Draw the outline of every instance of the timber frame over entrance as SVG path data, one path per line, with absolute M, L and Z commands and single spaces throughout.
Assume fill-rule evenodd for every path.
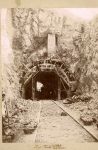
M 32 100 L 39 99 L 57 99 L 59 100 L 68 97 L 70 97 L 73 92 L 75 92 L 77 83 L 76 83 L 74 75 L 70 72 L 68 67 L 58 55 L 57 57 L 57 37 L 55 34 L 51 33 L 49 33 L 47 39 L 47 46 L 46 50 L 47 56 L 43 59 L 39 58 L 41 59 L 32 62 L 32 64 L 23 78 L 22 90 L 22 94 L 23 98 L 28 99 L 34 99 Z M 40 82 L 43 86 L 39 92 L 37 89 L 37 82 Z
M 59 100 L 70 96 L 71 92 L 74 92 L 76 88 L 76 83 L 74 79 L 74 77 L 68 70 L 68 69 L 64 63 L 58 59 L 54 59 L 48 58 L 48 59 L 36 61 L 36 65 L 31 68 L 31 73 L 25 75 L 24 79 L 24 83 L 22 88 L 22 92 L 23 98 L 28 99 L 33 99 L 31 100 L 40 99 L 57 99 Z M 43 83 L 44 87 L 43 86 L 42 91 L 38 92 L 36 88 L 37 81 Z

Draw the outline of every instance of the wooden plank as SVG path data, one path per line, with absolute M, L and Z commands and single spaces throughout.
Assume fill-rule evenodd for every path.
M 61 82 L 59 77 L 58 79 L 58 100 L 62 99 L 61 98 Z
M 38 71 L 34 74 L 32 73 L 24 83 L 24 86 L 26 86 L 29 81 L 32 77 L 32 76 L 35 77 L 37 75 L 39 71 Z
M 35 85 L 34 81 L 34 78 L 32 76 L 32 98 L 34 101 L 35 97 L 35 90 L 34 83 Z

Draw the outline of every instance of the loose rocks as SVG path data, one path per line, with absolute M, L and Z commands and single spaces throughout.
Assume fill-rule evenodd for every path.
M 67 98 L 64 100 L 63 101 L 64 104 L 69 104 L 81 101 L 84 102 L 88 102 L 93 98 L 91 96 L 85 95 L 80 95 L 78 96 L 74 95 L 73 97 Z
M 62 112 L 61 115 L 62 116 L 67 116 L 67 113 L 66 112 Z
M 25 134 L 32 134 L 35 130 L 37 128 L 37 124 L 33 126 L 30 125 L 26 126 L 23 130 Z
M 80 119 L 83 123 L 83 124 L 89 126 L 87 125 L 92 125 L 94 121 L 92 117 L 88 116 L 81 116 Z

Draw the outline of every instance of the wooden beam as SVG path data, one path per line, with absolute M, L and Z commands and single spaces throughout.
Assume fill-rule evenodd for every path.
M 22 98 L 25 99 L 25 87 L 23 85 L 22 90 Z
M 67 90 L 67 97 L 70 98 L 71 96 L 71 90 L 69 90 L 71 89 Z
M 58 100 L 61 100 L 61 82 L 59 77 L 58 80 Z
M 26 86 L 29 81 L 32 77 L 34 78 L 38 73 L 40 71 L 35 72 L 34 76 L 33 73 L 32 73 L 24 83 L 24 86 Z
M 33 76 L 32 79 L 32 100 L 35 100 L 35 82 Z
M 25 87 L 31 78 L 33 74 L 32 73 L 24 83 L 24 85 Z

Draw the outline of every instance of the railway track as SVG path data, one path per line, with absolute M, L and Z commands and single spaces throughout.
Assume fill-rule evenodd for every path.
M 97 142 L 98 142 L 98 138 L 92 134 L 88 129 L 87 131 L 87 128 L 83 126 L 80 122 L 71 115 L 67 112 L 69 111 L 67 111 L 58 103 L 57 103 L 53 100 L 51 101 L 54 103 L 65 112 L 78 124 L 79 124 L 79 126 L 85 130 L 87 133 L 88 131 L 88 134 L 92 136 L 95 140 Z
M 20 142 L 24 143 L 38 143 L 57 144 L 61 144 L 63 145 L 67 142 L 98 142 L 98 139 L 90 132 L 83 126 L 72 116 L 70 114 L 64 107 L 64 106 L 59 103 L 58 101 L 48 100 L 43 100 L 39 101 L 36 101 L 36 103 L 40 106 L 38 112 L 37 117 L 38 125 L 36 129 L 32 134 L 28 135 L 26 135 L 24 134 L 22 138 L 20 137 L 21 140 L 18 139 L 17 142 L 20 143 Z M 62 112 L 66 114 L 68 115 L 62 116 L 62 114 L 61 116 Z
M 76 128 L 74 130 L 77 130 L 77 126 L 78 126 L 78 128 L 80 128 L 80 131 L 82 129 L 83 132 L 87 133 L 87 135 L 89 135 L 93 140 L 92 140 L 93 142 L 98 142 L 98 139 L 74 118 L 61 105 L 55 101 L 52 100 L 49 100 L 49 104 L 48 101 L 46 101 L 45 102 L 43 100 L 41 101 L 41 105 L 42 106 L 40 111 L 42 112 L 40 113 L 40 118 L 39 119 L 40 121 L 39 122 L 38 128 L 36 133 L 35 143 L 39 143 L 39 142 L 47 142 L 47 141 L 51 141 L 51 139 L 50 139 L 51 137 L 49 137 L 49 139 L 46 140 L 44 138 L 47 137 L 48 134 L 50 134 L 50 136 L 51 136 L 51 131 L 50 130 L 55 130 L 56 132 L 57 130 L 55 130 L 56 126 L 57 126 L 56 122 L 55 122 L 55 125 L 51 123 L 53 120 L 51 120 L 52 116 L 55 116 L 57 112 L 58 114 L 56 117 L 54 117 L 54 120 L 57 119 L 56 117 L 58 117 L 59 118 L 65 119 L 66 117 L 65 115 L 63 118 L 60 116 L 61 112 L 65 112 L 67 114 L 67 116 L 73 120 L 73 122 L 75 122 L 77 125 Z M 53 109 L 52 107 L 55 107 L 55 109 L 53 111 L 49 110 L 50 108 L 49 106 L 47 107 L 47 105 L 50 105 L 52 110 Z M 54 137 L 56 139 L 56 134 L 54 133 L 55 134 L 54 136 L 52 135 L 52 138 Z M 49 127 L 48 127 L 48 123 L 47 122 L 49 121 L 51 125 L 49 125 Z M 60 120 L 59 120 L 59 127 L 61 123 L 60 123 Z M 55 128 L 53 129 L 52 126 L 55 126 Z M 44 132 L 50 132 L 50 133 L 47 134 L 47 133 Z M 71 138 L 71 132 L 69 133 Z M 58 111 L 56 112 L 56 110 L 55 109 L 58 109 Z M 47 128 L 45 124 L 47 124 Z M 66 130 L 66 128 L 64 128 L 64 130 Z M 55 114 L 52 114 L 52 113 L 55 113 Z M 59 128 L 59 131 L 60 131 L 60 128 Z M 59 138 L 62 139 L 62 137 Z M 58 111 L 60 112 L 59 114 Z M 63 128 L 61 130 L 63 130 Z M 44 134 L 46 135 L 44 136 Z M 46 119 L 49 118 L 49 119 Z M 43 121 L 46 120 L 46 121 Z M 50 129 L 49 128 L 50 127 Z M 46 128 L 46 130 L 45 129 Z M 41 131 L 41 130 L 43 130 Z M 66 132 L 65 133 L 66 134 Z M 44 104 L 45 103 L 45 104 Z M 47 104 L 48 103 L 48 104 Z M 50 120 L 49 120 L 50 119 Z M 68 121 L 68 120 L 67 121 Z M 74 124 L 74 123 L 73 123 Z M 84 131 L 83 130 L 84 130 Z M 61 131 L 62 132 L 62 131 Z M 57 135 L 58 136 L 58 135 Z M 62 136 L 62 135 L 61 135 Z M 66 138 L 65 139 L 66 139 Z

